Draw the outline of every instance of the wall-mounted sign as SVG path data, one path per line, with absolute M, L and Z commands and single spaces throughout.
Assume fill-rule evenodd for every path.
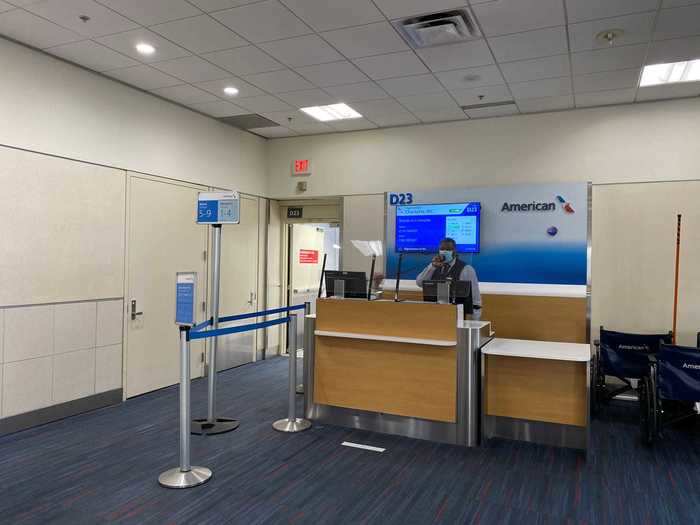
M 319 258 L 319 254 L 318 250 L 300 249 L 299 254 L 299 263 L 304 264 L 318 264 Z
M 196 310 L 195 306 L 196 294 L 197 272 L 178 272 L 176 275 L 176 301 L 175 324 L 185 326 L 193 326 L 196 322 Z
M 287 208 L 287 218 L 290 219 L 299 219 L 303 217 L 303 208 L 301 207 L 291 207 Z
M 413 204 L 413 193 L 390 193 L 389 196 L 389 203 L 391 206 L 402 205 L 408 205 Z
M 311 175 L 311 159 L 296 159 L 292 161 L 292 176 L 298 176 Z
M 200 192 L 198 195 L 197 220 L 197 224 L 240 224 L 240 200 L 238 192 Z

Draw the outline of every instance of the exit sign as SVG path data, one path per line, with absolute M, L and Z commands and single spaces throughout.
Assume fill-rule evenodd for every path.
M 307 175 L 311 175 L 311 159 L 297 159 L 292 162 L 292 175 L 295 176 Z

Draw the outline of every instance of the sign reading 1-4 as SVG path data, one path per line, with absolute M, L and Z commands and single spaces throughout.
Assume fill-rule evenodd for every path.
M 238 192 L 200 192 L 198 196 L 197 219 L 197 223 L 202 224 L 240 224 L 240 200 Z

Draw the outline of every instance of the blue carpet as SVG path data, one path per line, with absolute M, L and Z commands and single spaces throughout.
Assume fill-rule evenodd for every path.
M 177 465 L 178 387 L 172 387 L 115 406 L 0 438 L 0 523 L 16 525 L 40 523 L 92 524 L 108 523 L 139 524 L 421 524 L 700 524 L 700 428 L 692 425 L 674 429 L 651 451 L 640 444 L 635 408 L 622 403 L 611 405 L 592 425 L 592 447 L 587 459 L 575 451 L 497 440 L 475 450 L 328 426 L 317 426 L 301 434 L 287 435 L 273 431 L 271 421 L 286 416 L 287 359 L 279 358 L 226 371 L 220 375 L 218 403 L 220 415 L 241 418 L 241 427 L 233 433 L 212 437 L 192 436 L 192 463 L 212 468 L 215 476 L 206 485 L 183 491 L 166 490 L 157 485 L 157 474 Z M 206 382 L 199 380 L 193 383 L 193 415 L 200 416 L 206 409 Z M 388 448 L 383 455 L 339 446 L 343 439 Z

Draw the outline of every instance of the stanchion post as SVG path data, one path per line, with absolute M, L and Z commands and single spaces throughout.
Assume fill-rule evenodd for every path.
M 292 313 L 289 317 L 289 331 L 288 344 L 289 368 L 288 417 L 274 422 L 272 427 L 276 430 L 290 433 L 303 431 L 311 427 L 311 422 L 305 419 L 296 417 L 296 361 L 298 344 L 297 339 L 298 335 L 297 330 L 297 315 Z
M 190 451 L 190 381 L 190 353 L 189 326 L 180 326 L 180 387 L 179 398 L 180 404 L 179 439 L 179 454 L 180 466 L 162 473 L 158 479 L 160 485 L 167 488 L 188 488 L 203 484 L 211 478 L 212 474 L 211 470 L 205 467 L 191 466 Z
M 208 373 L 208 407 L 206 419 L 196 419 L 192 421 L 191 433 L 209 435 L 220 434 L 234 430 L 239 427 L 239 422 L 234 419 L 216 416 L 217 348 L 217 336 L 210 338 L 208 357 L 209 366 Z M 213 224 L 212 229 L 212 283 L 211 294 L 212 330 L 218 329 L 219 323 L 219 302 L 222 224 Z
M 311 303 L 307 301 L 304 304 L 304 316 L 301 323 L 305 326 L 305 320 L 307 316 L 311 313 Z M 297 384 L 296 389 L 296 394 L 304 394 L 304 384 L 305 378 L 303 373 L 302 376 L 302 380 Z M 306 361 L 306 350 L 305 346 L 302 346 L 303 352 L 302 361 L 302 370 L 306 370 L 304 364 Z

